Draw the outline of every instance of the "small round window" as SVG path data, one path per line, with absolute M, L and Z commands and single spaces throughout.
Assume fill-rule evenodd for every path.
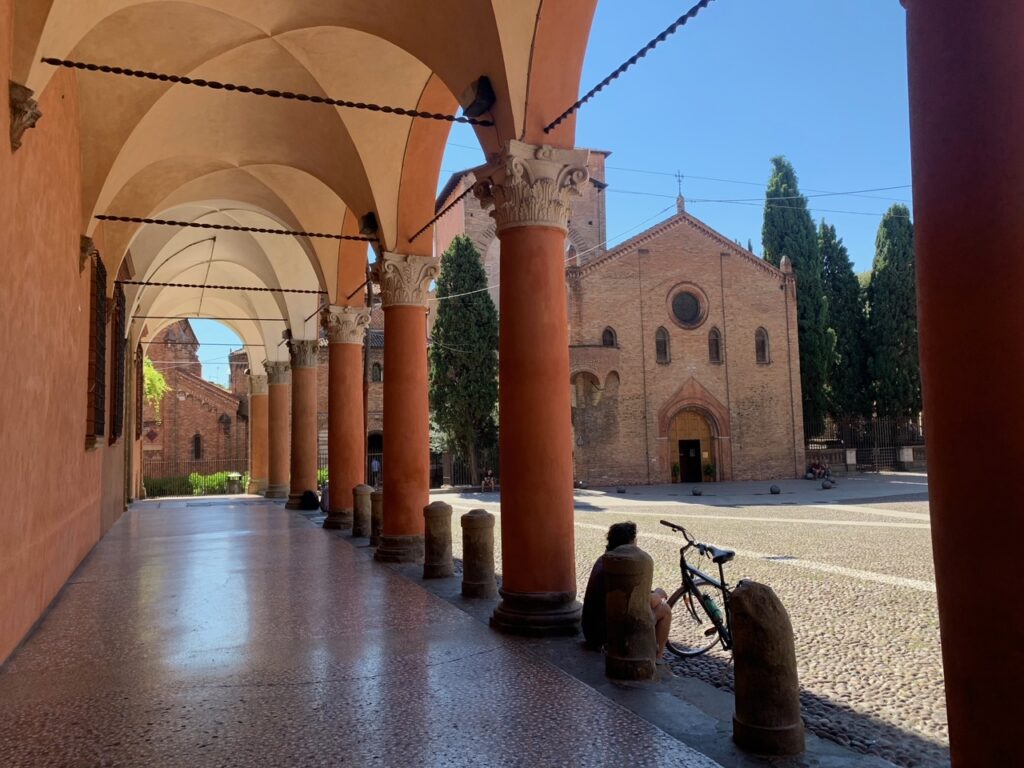
M 702 313 L 701 302 L 695 294 L 685 290 L 679 292 L 673 297 L 671 306 L 673 314 L 678 323 L 686 327 L 694 327 L 700 324 L 702 317 Z

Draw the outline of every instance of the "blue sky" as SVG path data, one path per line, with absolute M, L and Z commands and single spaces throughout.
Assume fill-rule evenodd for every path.
M 849 250 L 857 271 L 870 270 L 880 216 L 893 202 L 910 202 L 910 161 L 906 74 L 905 13 L 898 0 L 718 0 L 580 110 L 577 131 L 577 145 L 612 151 L 607 170 L 608 236 L 612 245 L 668 216 L 674 209 L 677 171 L 682 173 L 688 211 L 728 237 L 745 243 L 750 239 L 759 255 L 763 194 L 772 155 L 783 154 L 793 163 L 804 195 L 902 187 L 852 195 L 809 197 L 813 217 L 833 223 Z M 601 0 L 598 5 L 582 78 L 581 93 L 589 89 L 690 6 L 693 0 Z M 451 172 L 484 162 L 471 129 L 455 125 L 446 151 L 440 185 Z M 209 346 L 199 349 L 207 378 L 227 381 L 226 348 Z M 201 343 L 240 343 L 235 334 L 217 322 L 192 322 Z

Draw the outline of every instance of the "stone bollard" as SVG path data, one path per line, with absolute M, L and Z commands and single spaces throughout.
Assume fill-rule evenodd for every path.
M 653 560 L 646 552 L 633 545 L 623 545 L 603 555 L 602 559 L 606 588 L 606 609 L 607 637 L 605 653 L 605 673 L 609 678 L 624 680 L 647 680 L 655 678 L 657 646 L 650 602 L 653 574 Z
M 380 490 L 374 490 L 370 495 L 370 512 L 369 545 L 375 547 L 378 545 L 382 529 L 383 517 L 383 492 Z
M 452 555 L 452 533 L 451 528 L 452 506 L 444 502 L 436 501 L 424 507 L 425 534 L 424 545 L 425 549 L 423 579 L 450 577 L 455 573 Z
M 498 594 L 495 578 L 494 555 L 494 538 L 495 516 L 482 509 L 474 509 L 460 517 L 463 536 L 463 569 L 462 596 L 469 598 L 496 598 Z
M 352 538 L 367 537 L 370 532 L 370 520 L 371 494 L 373 490 L 370 486 L 360 484 L 353 489 L 354 501 L 352 528 Z
M 735 686 L 735 713 L 733 721 L 733 739 L 742 749 L 761 755 L 794 755 L 804 752 L 804 728 L 801 716 L 793 632 L 789 615 L 771 587 L 744 579 L 734 590 L 730 600 Z

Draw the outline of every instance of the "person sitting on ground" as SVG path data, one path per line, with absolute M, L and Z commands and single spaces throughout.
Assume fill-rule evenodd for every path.
M 486 490 L 494 491 L 496 487 L 496 479 L 492 469 L 488 468 L 481 480 L 481 491 L 488 491 Z
M 818 479 L 822 478 L 825 474 L 825 467 L 817 460 L 810 465 L 808 472 Z
M 602 558 L 598 558 L 592 569 L 585 592 L 582 615 L 582 629 L 588 646 L 594 649 L 601 649 L 607 639 L 606 590 Z M 660 661 L 665 651 L 671 626 L 671 608 L 667 602 L 667 594 L 661 587 L 651 591 L 650 602 L 655 628 L 655 637 L 657 644 L 657 659 Z M 622 545 L 636 545 L 637 535 L 637 525 L 632 522 L 615 523 L 608 529 L 606 551 L 607 553 Z

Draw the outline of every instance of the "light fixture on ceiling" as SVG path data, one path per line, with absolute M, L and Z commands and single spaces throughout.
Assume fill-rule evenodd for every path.
M 496 95 L 490 80 L 487 76 L 483 75 L 469 85 L 462 93 L 459 100 L 465 116 L 470 117 L 478 117 L 490 111 L 496 100 Z

